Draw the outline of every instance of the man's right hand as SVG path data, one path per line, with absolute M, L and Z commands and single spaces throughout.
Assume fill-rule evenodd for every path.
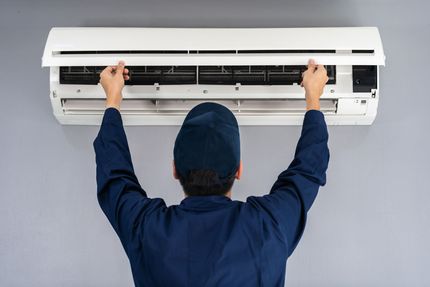
M 123 65 L 125 65 L 123 61 L 120 61 L 117 66 L 109 66 L 104 69 L 100 74 L 100 83 L 105 91 L 106 97 L 106 108 L 113 107 L 119 110 L 122 99 L 122 90 L 124 86 L 124 81 L 130 79 L 129 70 Z
M 305 88 L 305 93 L 307 106 L 307 110 L 313 110 L 311 109 L 320 110 L 320 98 L 323 92 L 323 89 L 329 79 L 327 75 L 327 71 L 323 65 L 317 65 L 313 59 L 310 59 L 308 63 L 308 67 L 306 71 L 302 75 L 303 79 L 301 85 L 301 86 Z

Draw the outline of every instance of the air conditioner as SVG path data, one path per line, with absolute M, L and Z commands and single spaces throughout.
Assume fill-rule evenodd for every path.
M 105 96 L 99 83 L 99 73 L 106 65 L 115 65 L 120 60 L 124 60 L 131 76 L 124 89 L 121 111 L 125 125 L 180 125 L 187 112 L 198 103 L 205 101 L 213 101 L 222 103 L 233 111 L 241 125 L 301 125 L 306 108 L 304 92 L 300 85 L 302 73 L 310 57 L 327 67 L 329 79 L 321 99 L 321 109 L 330 125 L 368 125 L 373 122 L 377 113 L 379 94 L 379 66 L 386 62 L 378 29 L 374 27 L 332 28 L 87 28 L 52 28 L 47 39 L 41 66 L 50 68 L 50 94 L 54 115 L 61 124 L 90 125 L 100 124 L 105 107 Z

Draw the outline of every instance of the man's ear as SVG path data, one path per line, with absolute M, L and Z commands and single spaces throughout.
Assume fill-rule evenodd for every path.
M 172 164 L 173 162 L 173 177 L 178 180 L 179 180 L 179 178 L 178 174 L 176 170 L 175 162 L 173 160 Z
M 237 171 L 235 177 L 236 179 L 240 180 L 241 176 L 242 176 L 243 168 L 242 160 L 240 160 L 240 163 Z

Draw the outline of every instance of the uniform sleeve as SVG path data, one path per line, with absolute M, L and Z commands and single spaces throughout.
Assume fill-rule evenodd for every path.
M 301 135 L 296 148 L 294 159 L 288 168 L 279 175 L 269 194 L 261 197 L 249 197 L 248 202 L 252 203 L 265 214 L 273 226 L 279 229 L 287 245 L 287 257 L 290 256 L 296 247 L 303 233 L 306 221 L 307 213 L 316 197 L 320 186 L 326 185 L 326 171 L 328 166 L 329 156 L 327 127 L 322 112 L 315 110 L 310 110 L 305 115 Z
M 160 208 L 165 207 L 164 201 L 160 199 L 149 199 L 146 193 L 141 187 L 135 175 L 127 140 L 123 126 L 121 116 L 118 110 L 114 108 L 108 108 L 105 111 L 99 133 L 93 143 L 96 156 L 97 173 L 97 196 L 100 206 L 118 235 L 127 253 L 143 234 L 143 225 L 144 217 L 151 212 Z

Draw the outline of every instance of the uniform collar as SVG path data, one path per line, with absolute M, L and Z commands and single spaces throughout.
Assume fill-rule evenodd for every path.
M 229 197 L 222 195 L 211 195 L 207 196 L 189 196 L 182 200 L 179 206 L 181 208 L 191 210 L 200 210 L 200 211 L 217 209 L 226 206 L 232 202 L 232 201 Z

